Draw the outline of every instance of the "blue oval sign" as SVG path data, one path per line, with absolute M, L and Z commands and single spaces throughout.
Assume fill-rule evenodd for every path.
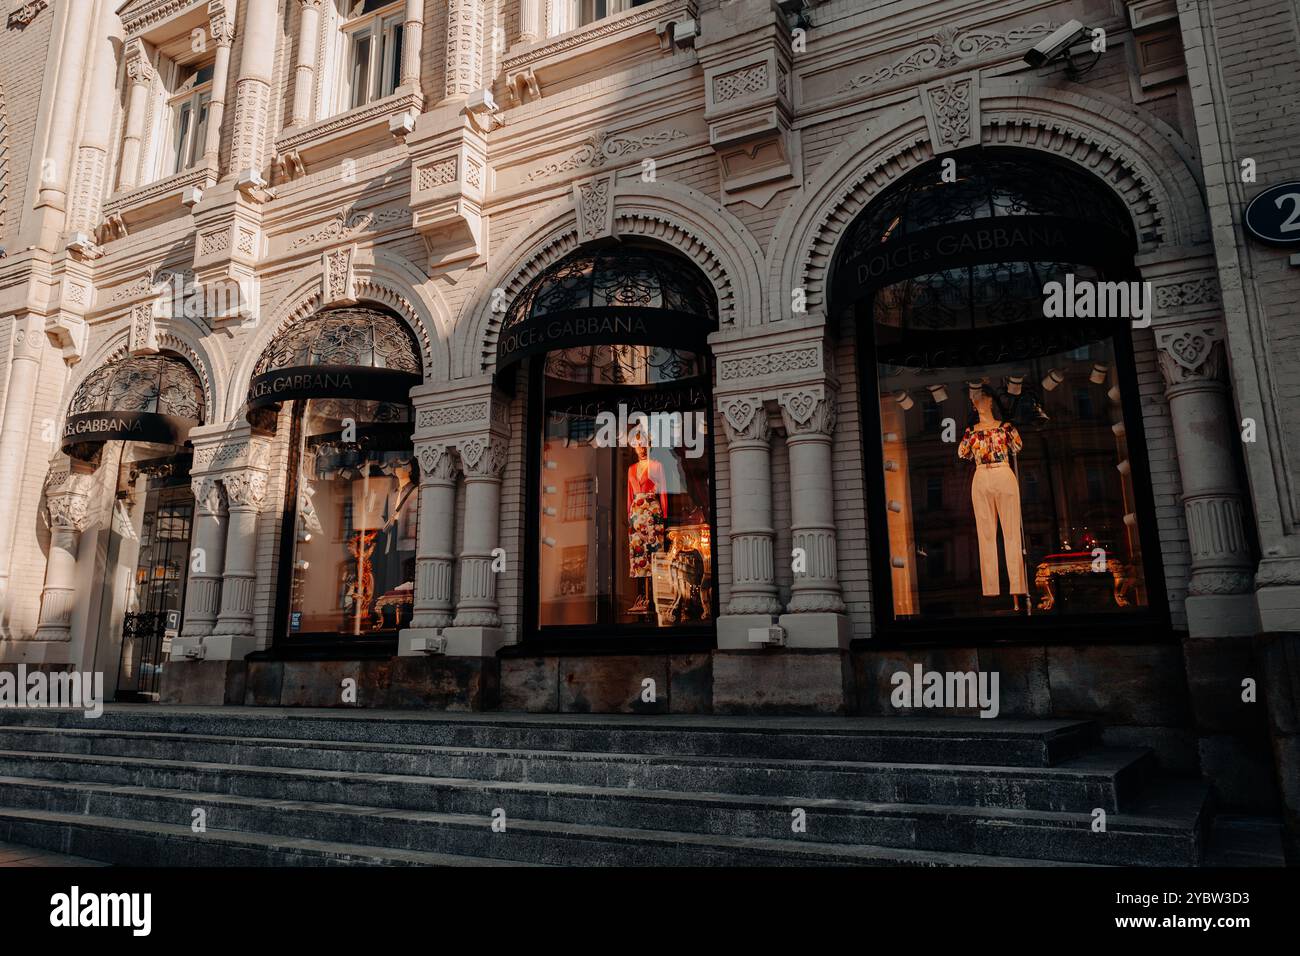
M 1300 182 L 1289 182 L 1274 186 L 1255 196 L 1247 206 L 1244 217 L 1245 228 L 1257 239 L 1270 245 L 1286 246 L 1300 245 Z

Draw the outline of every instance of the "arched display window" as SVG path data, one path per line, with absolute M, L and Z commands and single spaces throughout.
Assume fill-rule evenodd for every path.
M 419 474 L 412 443 L 414 420 L 408 394 L 422 379 L 418 347 L 406 324 L 394 315 L 365 305 L 319 312 L 277 337 L 258 360 L 250 384 L 245 415 L 260 429 L 272 429 L 283 401 L 293 402 L 275 641 L 279 650 L 308 651 L 346 645 L 349 653 L 389 650 L 398 630 L 409 623 L 413 607 Z
M 710 364 L 705 337 L 717 327 L 716 300 L 711 286 L 695 265 L 664 246 L 618 243 L 573 254 L 534 279 L 509 308 L 498 342 L 498 369 L 528 357 L 530 389 L 529 418 L 528 636 L 532 638 L 623 638 L 633 636 L 711 637 L 716 612 L 713 521 L 714 509 L 710 415 Z
M 974 149 L 920 167 L 870 205 L 850 227 L 831 267 L 831 308 L 856 327 L 871 515 L 877 620 L 884 626 L 924 631 L 964 622 L 1006 625 L 1009 617 L 1077 623 L 1166 619 L 1132 350 L 1131 328 L 1150 319 L 1132 259 L 1137 245 L 1127 211 L 1101 180 L 1070 164 L 1014 150 Z

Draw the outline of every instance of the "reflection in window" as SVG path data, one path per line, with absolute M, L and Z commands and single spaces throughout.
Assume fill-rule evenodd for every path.
M 321 634 L 359 636 L 393 632 L 409 623 L 413 604 L 418 500 L 418 472 L 412 453 L 410 406 L 383 402 L 339 399 L 313 399 L 300 403 L 302 417 L 289 635 Z
M 638 345 L 574 347 L 549 353 L 542 361 L 542 433 L 540 437 L 538 551 L 539 627 L 609 625 L 647 628 L 710 622 L 714 614 L 707 370 L 701 357 L 680 350 Z
M 1022 358 L 945 368 L 878 362 L 884 478 L 895 617 L 900 619 L 1013 613 L 1013 594 L 1028 594 L 1035 614 L 1120 612 L 1147 604 L 1147 600 L 1113 339 Z M 935 385 L 942 385 L 944 415 L 955 420 L 955 435 L 930 431 L 921 399 Z
M 348 108 L 356 108 L 378 99 L 392 95 L 400 84 L 401 60 L 404 25 L 403 3 L 392 0 L 352 0 L 347 6 L 347 18 L 343 28 L 346 40 L 345 102 Z
M 165 177 L 193 167 L 203 156 L 207 131 L 214 67 L 212 62 L 201 66 L 193 65 L 179 67 L 174 92 L 168 101 L 172 122 L 172 143 L 166 167 L 162 172 Z

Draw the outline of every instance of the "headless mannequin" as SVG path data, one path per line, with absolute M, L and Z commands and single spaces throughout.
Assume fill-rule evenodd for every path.
M 1017 591 L 1017 579 L 1023 582 L 1024 577 L 1020 535 L 1021 522 L 1018 486 L 1018 481 L 1014 501 L 1002 501 L 998 506 L 999 512 L 1009 509 L 1014 511 L 1012 523 L 1016 529 L 1014 542 L 1008 536 L 1008 517 L 1005 513 L 1001 514 L 1004 540 L 1014 611 L 1020 612 L 1020 594 L 1025 593 L 1028 606 L 1027 591 Z M 978 419 L 970 428 L 971 433 L 978 434 L 1003 427 L 1004 422 L 995 415 L 993 395 L 984 389 L 972 389 L 969 394 L 972 406 Z M 982 560 L 986 551 L 992 549 L 994 563 L 996 566 L 996 526 L 991 523 L 994 519 L 990 516 L 988 526 L 980 529 Z M 967 442 L 963 441 L 958 456 L 975 458 L 967 447 Z M 1008 450 L 1013 457 L 1020 444 L 1019 435 L 1016 431 L 1014 442 Z M 1012 567 L 1013 561 L 1020 561 L 1020 574 L 1016 574 Z M 977 462 L 977 470 L 981 465 Z

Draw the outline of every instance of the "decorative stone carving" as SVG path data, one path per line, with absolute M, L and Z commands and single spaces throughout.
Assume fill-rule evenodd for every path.
M 447 98 L 469 96 L 482 86 L 482 65 L 481 52 L 483 48 L 484 14 L 482 0 L 447 0 L 446 91 Z
M 127 74 L 132 83 L 147 85 L 152 82 L 155 72 L 143 40 L 133 39 L 127 43 L 125 56 Z
M 1200 305 L 1218 305 L 1220 300 L 1218 276 L 1208 275 L 1193 279 L 1162 285 L 1156 285 L 1154 289 L 1156 309 L 1158 313 L 1189 306 Z
M 470 439 L 462 442 L 459 447 L 460 456 L 464 473 L 467 478 L 498 478 L 505 466 L 508 455 L 507 442 L 500 436 L 492 436 L 485 439 Z
M 201 476 L 192 479 L 191 487 L 197 509 L 210 515 L 217 515 L 221 509 L 221 482 L 214 476 Z
M 755 377 L 778 373 L 818 368 L 821 360 L 818 348 L 800 348 L 771 354 L 766 353 L 723 360 L 719 365 L 719 381 L 730 381 Z
M 890 64 L 854 77 L 838 89 L 836 93 L 846 93 L 861 90 L 927 70 L 942 70 L 993 53 L 1024 45 L 1055 30 L 1058 25 L 1054 22 L 1045 22 L 1017 28 L 1001 33 L 977 30 L 964 30 L 955 26 L 945 26 L 924 40 L 916 49 Z
M 267 487 L 267 475 L 259 471 L 246 470 L 221 476 L 221 480 L 225 488 L 230 508 L 259 509 L 264 499 Z
M 612 176 L 603 176 L 575 184 L 574 188 L 578 209 L 578 232 L 580 241 L 587 242 L 613 235 L 613 209 L 612 196 L 614 184 Z
M 784 424 L 789 434 L 815 434 L 829 436 L 834 432 L 837 410 L 833 395 L 828 398 L 823 388 L 801 389 L 782 392 L 778 399 Z
M 768 63 L 764 62 L 753 66 L 746 67 L 716 76 L 713 82 L 713 97 L 716 102 L 723 102 L 766 90 L 769 85 Z
M 58 486 L 47 490 L 46 502 L 49 525 L 52 529 L 60 529 L 81 533 L 85 528 L 89 513 L 88 476 L 80 475 L 72 475 Z
M 148 300 L 132 305 L 128 350 L 133 355 L 156 354 L 159 350 L 155 315 L 156 309 L 154 300 Z
M 1197 380 L 1220 380 L 1224 371 L 1222 330 L 1215 324 L 1196 325 L 1156 330 L 1157 358 L 1167 386 L 1173 386 Z
M 406 207 L 388 207 L 374 210 L 356 211 L 355 207 L 344 207 L 323 227 L 313 232 L 300 236 L 293 241 L 289 248 L 294 249 L 320 242 L 350 239 L 363 232 L 406 222 L 411 216 L 411 210 Z
M 323 308 L 353 304 L 357 301 L 353 265 L 356 249 L 354 245 L 328 251 L 322 254 L 322 297 L 321 304 Z
M 963 78 L 950 78 L 926 88 L 924 95 L 931 131 L 931 140 L 936 153 L 942 153 L 978 144 L 979 138 L 979 96 L 975 75 Z
M 417 414 L 417 428 L 422 429 L 439 426 L 475 421 L 488 421 L 488 402 L 482 401 L 440 407 L 433 409 L 422 409 Z
M 225 3 L 220 0 L 214 0 L 208 4 L 209 24 L 209 33 L 215 45 L 228 47 L 232 43 L 235 29 L 233 19 Z
M 417 171 L 417 188 L 421 190 L 433 189 L 438 186 L 454 183 L 457 179 L 457 157 L 452 156 L 421 167 Z
M 770 440 L 771 431 L 766 409 L 760 396 L 753 396 L 730 396 L 720 399 L 719 405 L 723 418 L 724 429 L 730 444 L 742 442 L 754 442 L 766 444 Z
M 421 481 L 442 482 L 454 482 L 460 468 L 459 460 L 452 447 L 445 444 L 419 443 L 417 447 L 417 455 L 420 466 Z
M 25 29 L 44 10 L 48 7 L 48 0 L 29 0 L 10 13 L 7 20 L 7 29 Z
M 638 136 L 616 135 L 603 130 L 592 133 L 585 139 L 580 147 L 565 159 L 549 163 L 529 173 L 524 180 L 529 183 L 565 172 L 587 168 L 598 168 L 627 156 L 686 137 L 686 133 L 679 129 L 671 129 Z

